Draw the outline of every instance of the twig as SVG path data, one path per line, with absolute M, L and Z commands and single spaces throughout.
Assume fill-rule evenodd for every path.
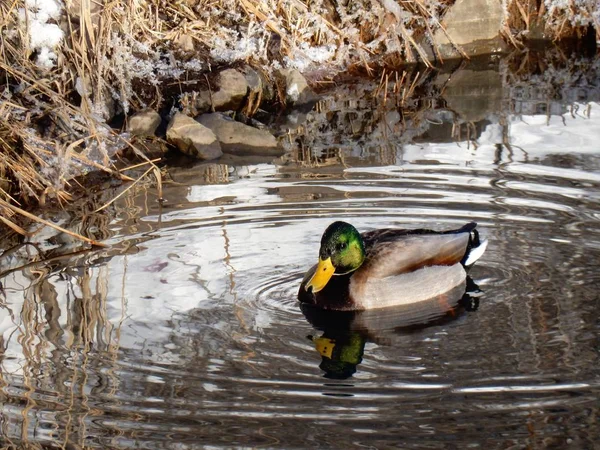
M 154 163 L 161 160 L 163 158 L 158 158 L 154 159 L 146 161 L 130 166 L 120 169 L 119 172 L 121 172 L 134 169 L 139 167 L 145 165 L 149 164 Z
M 82 255 L 88 252 L 88 250 L 78 250 L 76 251 L 59 255 L 45 259 L 37 261 L 33 261 L 20 266 L 9 269 L 7 271 L 0 273 L 0 277 L 5 277 L 10 274 L 16 272 L 23 270 L 27 268 L 34 267 L 43 264 L 47 264 L 51 262 L 67 258 L 78 255 Z
M 94 213 L 98 212 L 108 207 L 109 206 L 122 196 L 129 190 L 133 187 L 150 172 L 155 170 L 156 166 L 152 166 L 154 167 L 151 167 L 145 172 L 136 180 L 115 197 L 111 200 L 99 208 L 94 211 Z
M 30 219 L 43 224 L 50 227 L 76 238 L 89 243 L 93 246 L 104 247 L 108 247 L 108 245 L 81 235 L 66 229 L 59 226 L 34 215 L 28 212 L 9 203 L 2 199 L 0 199 L 0 204 L 10 209 L 15 212 L 20 214 Z
M 0 221 L 1 221 L 12 229 L 19 234 L 26 236 L 29 234 L 22 228 L 8 219 L 0 215 Z

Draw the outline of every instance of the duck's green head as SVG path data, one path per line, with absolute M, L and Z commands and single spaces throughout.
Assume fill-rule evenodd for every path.
M 321 245 L 319 253 L 319 262 L 315 273 L 306 285 L 306 289 L 312 288 L 313 293 L 318 292 L 324 288 L 333 275 L 343 275 L 357 270 L 362 264 L 365 258 L 365 252 L 363 240 L 356 228 L 345 222 L 338 221 L 331 224 L 324 233 L 321 241 Z

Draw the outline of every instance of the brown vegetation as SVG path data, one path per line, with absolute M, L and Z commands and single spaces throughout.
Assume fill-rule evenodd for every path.
M 587 37 L 594 38 L 594 34 L 600 37 L 600 25 L 596 2 L 592 1 L 574 2 L 551 2 L 536 0 L 506 0 L 506 25 L 505 34 L 506 38 L 516 45 L 522 45 L 525 40 L 545 40 L 559 41 L 565 39 L 583 39 Z
M 60 204 L 70 201 L 79 175 L 98 170 L 123 180 L 132 181 L 115 163 L 121 149 L 135 147 L 128 137 L 105 123 L 118 112 L 125 115 L 145 107 L 159 108 L 165 105 L 166 85 L 176 80 L 180 87 L 191 76 L 200 78 L 216 66 L 230 65 L 241 61 L 266 71 L 283 66 L 295 66 L 324 76 L 354 65 L 369 68 L 370 64 L 393 65 L 428 60 L 420 43 L 431 40 L 452 0 L 407 2 L 394 0 L 316 1 L 287 0 L 147 1 L 143 2 L 67 0 L 59 19 L 53 19 L 64 32 L 64 39 L 54 51 L 56 58 L 51 67 L 39 67 L 36 61 L 38 50 L 31 48 L 30 33 L 35 13 L 29 0 L 17 0 L 0 4 L 0 169 L 0 220 L 18 233 L 26 232 L 18 225 L 23 210 L 51 201 Z M 534 29 L 534 23 L 544 23 L 545 37 L 556 38 L 580 34 L 591 26 L 598 30 L 591 5 L 577 10 L 545 9 L 544 2 L 508 0 L 507 35 L 516 45 Z

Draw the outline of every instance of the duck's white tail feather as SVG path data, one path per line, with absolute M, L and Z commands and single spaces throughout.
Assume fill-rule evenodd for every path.
M 479 245 L 476 247 L 471 248 L 467 258 L 464 265 L 468 267 L 472 265 L 482 256 L 486 249 L 488 243 L 487 239 L 481 241 Z

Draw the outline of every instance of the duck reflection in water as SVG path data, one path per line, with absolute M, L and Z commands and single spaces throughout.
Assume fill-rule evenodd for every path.
M 360 311 L 334 311 L 321 309 L 311 304 L 301 303 L 301 310 L 313 327 L 323 332 L 321 336 L 308 336 L 321 356 L 320 368 L 325 372 L 324 377 L 334 379 L 346 379 L 352 377 L 362 360 L 366 342 L 373 342 L 384 345 L 390 345 L 395 335 L 410 333 L 427 327 L 443 325 L 458 318 L 467 311 L 476 311 L 479 305 L 480 288 L 468 277 L 465 282 L 446 293 L 421 302 L 392 307 Z

